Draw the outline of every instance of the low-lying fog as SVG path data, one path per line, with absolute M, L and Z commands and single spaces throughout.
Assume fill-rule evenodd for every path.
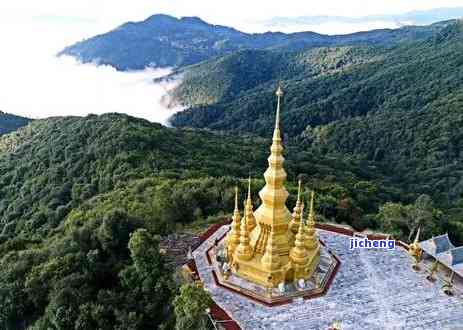
M 120 112 L 166 124 L 168 118 L 181 108 L 167 109 L 161 100 L 168 89 L 174 87 L 175 82 L 159 84 L 153 83 L 153 79 L 170 73 L 169 69 L 149 69 L 133 72 L 120 72 L 109 66 L 98 66 L 91 64 L 82 64 L 70 57 L 58 58 L 54 55 L 65 46 L 95 33 L 93 23 L 84 21 L 71 22 L 67 21 L 53 21 L 37 19 L 27 23 L 15 22 L 0 23 L 0 110 L 6 112 L 33 118 L 43 118 L 53 116 L 73 115 L 84 116 L 90 113 L 99 114 L 110 112 Z

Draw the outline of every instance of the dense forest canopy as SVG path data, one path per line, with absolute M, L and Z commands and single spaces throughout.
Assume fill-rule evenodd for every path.
M 379 168 L 404 191 L 428 194 L 442 207 L 448 208 L 460 201 L 463 191 L 463 164 L 461 156 L 461 134 L 460 125 L 462 113 L 463 79 L 463 22 L 457 22 L 427 40 L 399 45 L 391 49 L 347 47 L 314 49 L 285 55 L 268 51 L 245 51 L 182 69 L 183 82 L 173 93 L 177 101 L 192 106 L 188 110 L 174 116 L 172 123 L 176 126 L 196 127 L 264 135 L 272 127 L 274 102 L 273 92 L 279 78 L 287 88 L 282 119 L 286 134 L 307 150 L 334 157 L 353 157 L 373 162 Z
M 169 327 L 175 323 L 174 314 L 184 322 L 189 316 L 180 312 L 174 301 L 181 302 L 176 296 L 197 291 L 191 288 L 180 292 L 157 248 L 160 236 L 181 230 L 191 225 L 206 224 L 228 216 L 232 212 L 233 188 L 238 183 L 244 196 L 247 175 L 252 174 L 255 206 L 259 205 L 256 192 L 264 186 L 262 175 L 267 165 L 270 140 L 249 135 L 238 136 L 199 130 L 169 128 L 117 113 L 99 116 L 53 118 L 34 121 L 25 127 L 0 139 L 0 306 L 0 324 L 7 329 L 146 329 L 148 324 Z M 295 202 L 297 178 L 304 180 L 305 196 L 310 188 L 318 191 L 317 208 L 320 219 L 350 224 L 360 230 L 369 227 L 383 229 L 382 218 L 376 215 L 383 204 L 389 201 L 411 203 L 417 196 L 402 191 L 369 162 L 348 158 L 323 156 L 288 141 L 285 150 L 290 196 L 288 207 L 292 208 Z M 383 222 L 399 235 L 408 236 L 407 223 Z M 436 211 L 427 233 L 438 233 L 443 229 L 440 224 L 441 215 Z

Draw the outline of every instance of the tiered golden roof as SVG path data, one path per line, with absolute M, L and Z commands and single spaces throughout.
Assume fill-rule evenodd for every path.
M 307 226 L 303 220 L 303 205 L 301 197 L 301 182 L 299 182 L 298 199 L 292 216 L 286 205 L 288 193 L 284 185 L 287 175 L 283 166 L 284 161 L 283 150 L 280 128 L 280 114 L 283 91 L 280 86 L 276 92 L 277 98 L 277 107 L 275 124 L 268 162 L 269 166 L 264 174 L 266 184 L 259 194 L 262 203 L 257 210 L 253 212 L 251 193 L 251 180 L 248 184 L 248 194 L 245 204 L 244 217 L 241 223 L 238 205 L 238 193 L 235 194 L 235 209 L 230 231 L 227 238 L 226 245 L 232 272 L 239 276 L 258 284 L 273 288 L 280 283 L 310 278 L 317 267 L 320 257 L 320 250 L 315 230 L 314 196 L 312 192 L 311 204 Z
M 299 180 L 298 185 L 298 192 L 296 204 L 293 210 L 292 217 L 290 224 L 290 228 L 293 233 L 296 234 L 298 230 L 301 217 L 302 207 L 303 203 L 301 201 L 301 188 L 302 182 L 303 181 Z
M 235 207 L 232 219 L 231 228 L 231 229 L 228 235 L 227 240 L 228 255 L 232 256 L 237 246 L 239 245 L 240 241 L 240 236 L 241 218 L 238 203 L 238 187 L 235 187 Z
M 251 177 L 249 177 L 248 186 L 248 193 L 247 198 L 245 204 L 245 214 L 246 218 L 247 228 L 250 233 L 256 226 L 256 221 L 254 215 L 252 202 L 251 193 Z

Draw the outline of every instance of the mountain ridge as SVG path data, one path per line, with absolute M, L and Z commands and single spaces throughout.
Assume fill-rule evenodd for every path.
M 399 43 L 427 38 L 451 22 L 425 26 L 410 26 L 392 30 L 388 29 L 375 30 L 342 35 L 330 36 L 308 31 L 287 34 L 279 32 L 255 33 L 250 34 L 242 32 L 230 27 L 210 24 L 197 17 L 184 17 L 179 19 L 168 15 L 156 14 L 143 21 L 126 23 L 113 30 L 76 43 L 63 49 L 57 56 L 67 55 L 72 56 L 85 63 L 89 62 L 110 65 L 119 70 L 140 70 L 149 66 L 156 67 L 180 67 L 197 63 L 212 58 L 229 54 L 244 49 L 275 49 L 285 51 L 293 51 L 326 46 L 365 45 L 392 46 Z
M 7 113 L 0 110 L 0 136 L 11 132 L 15 130 L 28 124 L 31 120 L 31 119 L 25 117 L 19 116 L 12 114 Z

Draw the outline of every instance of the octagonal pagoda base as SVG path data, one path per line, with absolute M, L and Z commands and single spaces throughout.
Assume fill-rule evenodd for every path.
M 218 260 L 217 256 L 220 255 L 224 248 L 224 242 L 225 234 L 220 239 L 216 240 L 214 246 L 207 250 L 207 258 L 212 267 L 213 276 L 217 285 L 247 297 L 268 306 L 280 305 L 293 302 L 295 300 L 316 298 L 326 293 L 335 275 L 340 264 L 339 260 L 321 241 L 320 250 L 320 262 L 312 276 L 301 285 L 303 283 L 285 283 L 275 288 L 271 288 L 256 284 L 234 274 L 230 272 L 223 272 L 223 263 Z

